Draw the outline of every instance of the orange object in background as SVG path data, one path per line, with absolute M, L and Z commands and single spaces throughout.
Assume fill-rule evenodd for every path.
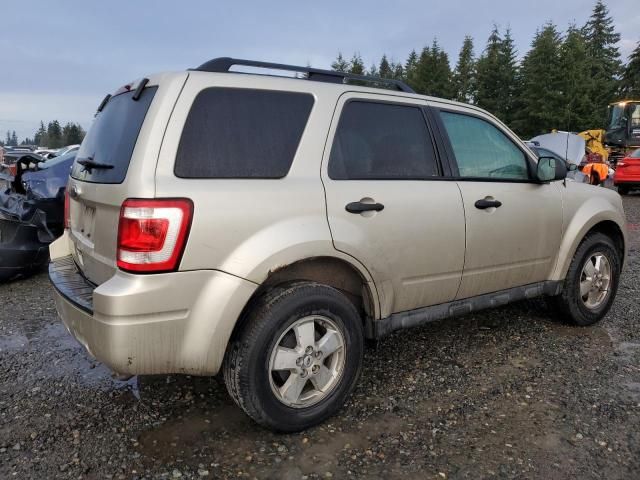
M 607 164 L 602 162 L 592 162 L 594 163 L 589 163 L 582 168 L 582 172 L 589 177 L 591 184 L 597 185 L 603 181 L 608 177 L 609 168 Z

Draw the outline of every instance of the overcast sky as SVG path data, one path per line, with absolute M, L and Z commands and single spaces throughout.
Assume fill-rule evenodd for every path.
M 436 37 L 449 55 L 453 67 L 464 36 L 468 34 L 474 38 L 477 55 L 481 52 L 494 22 L 503 30 L 510 25 L 520 56 L 525 53 L 537 28 L 550 20 L 563 29 L 572 22 L 582 26 L 590 14 L 595 0 L 545 0 L 527 1 L 501 0 L 455 0 L 333 1 L 242 1 L 110 0 L 97 2 L 84 0 L 19 0 L 4 4 L 0 34 L 0 134 L 15 129 L 19 137 L 32 136 L 40 120 L 76 121 L 88 129 L 96 107 L 105 94 L 130 81 L 150 73 L 194 67 L 213 57 L 231 56 L 328 68 L 339 50 L 349 59 L 354 51 L 360 52 L 367 67 L 384 53 L 396 61 L 404 61 L 411 49 L 419 50 Z M 624 60 L 640 38 L 640 9 L 637 0 L 608 0 L 607 4 L 622 38 L 620 45 Z

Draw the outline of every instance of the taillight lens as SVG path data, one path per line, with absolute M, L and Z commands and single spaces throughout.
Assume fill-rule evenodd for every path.
M 69 230 L 70 226 L 70 202 L 69 189 L 68 186 L 65 190 L 64 199 L 64 228 Z
M 117 266 L 123 270 L 133 272 L 155 272 L 176 270 L 184 250 L 190 227 L 193 213 L 193 203 L 188 199 L 127 199 L 122 205 L 119 222 L 118 233 Z

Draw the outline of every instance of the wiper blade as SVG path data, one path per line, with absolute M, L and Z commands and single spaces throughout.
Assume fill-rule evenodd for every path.
M 94 161 L 92 157 L 86 157 L 88 158 L 76 160 L 77 163 L 83 166 L 84 170 L 90 173 L 92 169 L 113 169 L 114 165 L 97 162 Z

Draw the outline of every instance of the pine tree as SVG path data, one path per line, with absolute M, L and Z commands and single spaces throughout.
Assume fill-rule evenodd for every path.
M 502 101 L 500 117 L 506 124 L 511 125 L 514 119 L 518 92 L 519 88 L 519 74 L 517 62 L 517 53 L 510 29 L 508 27 L 498 49 L 498 65 L 499 83 L 502 93 Z
M 34 144 L 41 147 L 47 147 L 48 145 L 48 141 L 47 132 L 45 128 L 44 124 L 41 120 L 39 129 L 37 131 L 34 136 Z
M 404 76 L 409 86 L 415 90 L 416 89 L 417 81 L 416 75 L 417 71 L 417 67 L 419 59 L 417 54 L 415 50 L 412 50 L 405 64 L 404 72 Z
M 615 32 L 613 20 L 610 16 L 607 8 L 602 1 L 598 0 L 595 5 L 591 16 L 583 28 L 583 32 L 586 39 L 587 50 L 590 61 L 590 71 L 592 82 L 591 99 L 594 107 L 589 122 L 591 126 L 588 128 L 600 128 L 604 126 L 604 114 L 606 105 L 615 100 L 619 85 L 619 77 L 621 70 L 620 53 L 617 45 L 621 36 Z
M 366 75 L 377 77 L 379 74 L 377 67 L 375 64 L 372 64 L 370 68 L 366 73 Z
M 445 98 L 453 98 L 453 89 L 451 79 L 452 75 L 447 54 L 440 47 L 436 38 L 430 47 L 425 47 L 421 54 L 416 67 L 412 86 L 418 93 Z
M 624 99 L 640 99 L 640 40 L 630 56 L 622 77 L 620 93 Z
M 403 67 L 401 63 L 396 63 L 392 62 L 391 65 L 392 74 L 392 78 L 399 80 L 404 80 L 405 76 L 404 68 Z
M 380 77 L 385 78 L 393 78 L 394 76 L 394 71 L 387 59 L 386 55 L 384 53 L 380 62 L 378 72 Z
M 354 74 L 363 75 L 365 71 L 364 63 L 359 53 L 355 53 L 351 60 L 348 68 L 348 72 Z
M 543 28 L 536 33 L 531 45 L 531 49 L 524 57 L 521 68 L 522 88 L 517 118 L 514 122 L 514 128 L 521 136 L 531 136 L 548 132 L 554 128 L 559 128 L 565 111 L 565 99 L 562 90 L 563 86 L 564 74 L 561 63 L 561 53 L 562 39 L 555 25 L 548 22 Z
M 9 145 L 14 146 L 18 146 L 18 139 L 15 129 L 12 133 Z
M 11 144 L 11 133 L 12 132 L 8 131 L 6 133 L 6 138 L 5 142 L 4 142 L 6 146 L 10 146 Z
M 495 25 L 489 37 L 484 51 L 477 62 L 476 69 L 476 104 L 481 107 L 490 111 L 497 116 L 501 118 L 502 106 L 502 94 L 500 82 L 499 64 L 500 62 L 500 53 L 502 42 L 497 26 Z
M 59 123 L 56 119 L 48 124 L 47 131 L 47 135 L 50 148 L 59 148 L 63 146 L 62 137 L 62 131 Z
M 570 25 L 560 50 L 560 64 L 563 74 L 561 85 L 564 105 L 564 111 L 557 127 L 570 131 L 582 131 L 590 128 L 590 121 L 594 106 L 590 97 L 592 89 L 590 73 L 590 66 L 585 39 L 583 35 L 575 26 Z
M 473 102 L 475 95 L 475 85 L 476 67 L 473 50 L 473 38 L 466 35 L 464 40 L 453 75 L 454 89 L 455 87 L 454 98 L 459 101 L 469 103 Z
M 340 72 L 347 72 L 349 68 L 349 64 L 343 57 L 341 53 L 339 53 L 336 59 L 332 64 L 331 66 L 332 70 Z

